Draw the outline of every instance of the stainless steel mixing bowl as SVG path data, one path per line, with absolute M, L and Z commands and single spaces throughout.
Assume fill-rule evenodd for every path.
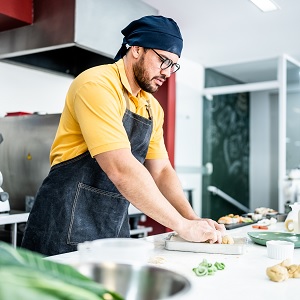
M 169 299 L 177 299 L 185 294 L 191 287 L 190 282 L 183 276 L 175 272 L 165 269 L 148 265 L 135 265 L 105 262 L 100 263 L 85 263 L 75 266 L 77 270 L 86 276 L 103 285 L 103 286 L 111 291 L 117 292 L 127 300 L 146 300 Z

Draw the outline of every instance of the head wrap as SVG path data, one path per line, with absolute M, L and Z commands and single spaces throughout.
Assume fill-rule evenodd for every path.
M 161 16 L 156 16 L 152 15 L 150 16 L 146 16 L 136 20 L 132 21 L 128 26 L 124 28 L 121 32 L 124 36 L 121 48 L 119 50 L 114 59 L 116 61 L 123 57 L 126 53 L 128 48 L 131 46 L 141 46 L 141 47 L 158 49 L 170 52 L 176 54 L 180 57 L 183 46 L 183 40 L 181 35 L 180 30 L 176 22 L 172 19 Z

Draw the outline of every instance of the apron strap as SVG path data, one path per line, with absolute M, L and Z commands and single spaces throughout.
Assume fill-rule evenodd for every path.
M 146 109 L 148 113 L 150 121 L 151 120 L 153 119 L 152 109 L 151 108 L 150 101 L 149 100 L 145 100 L 147 101 Z
M 146 107 L 147 113 L 148 111 L 149 120 L 152 120 L 153 118 L 152 108 L 151 107 L 150 102 L 149 100 L 145 100 L 147 101 Z M 128 94 L 124 88 L 123 90 L 123 94 L 125 98 L 126 102 L 126 107 L 129 111 L 130 109 L 130 107 Z

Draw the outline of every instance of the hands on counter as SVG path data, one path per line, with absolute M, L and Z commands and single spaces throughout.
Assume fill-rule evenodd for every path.
M 222 243 L 222 238 L 226 233 L 226 229 L 223 224 L 219 224 L 215 221 L 210 219 L 199 219 L 195 220 L 186 220 L 186 224 L 181 229 L 178 233 L 182 238 L 188 241 L 195 242 Z

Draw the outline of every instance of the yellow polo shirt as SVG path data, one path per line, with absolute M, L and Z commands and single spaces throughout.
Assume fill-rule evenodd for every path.
M 164 113 L 158 101 L 152 95 L 141 90 L 137 97 L 133 96 L 125 72 L 123 58 L 116 63 L 107 65 L 102 65 L 91 68 L 85 71 L 75 78 L 70 87 L 66 96 L 65 105 L 61 117 L 56 135 L 50 151 L 50 162 L 52 166 L 80 155 L 88 150 L 93 157 L 98 154 L 109 151 L 125 148 L 130 149 L 130 143 L 122 122 L 126 107 L 126 101 L 123 92 L 123 87 L 127 90 L 130 101 L 130 110 L 135 113 L 148 118 L 148 113 L 146 109 L 146 100 L 150 100 L 153 116 L 153 129 L 146 159 L 155 159 L 168 157 L 163 138 L 163 125 Z

